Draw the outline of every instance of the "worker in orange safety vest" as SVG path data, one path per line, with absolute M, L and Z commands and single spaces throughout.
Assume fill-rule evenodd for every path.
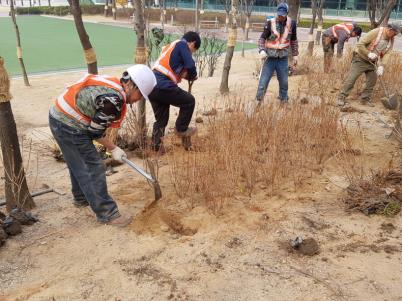
M 324 31 L 322 37 L 322 43 L 324 54 L 324 72 L 329 74 L 331 66 L 334 53 L 335 44 L 337 44 L 337 56 L 338 58 L 342 56 L 345 43 L 348 42 L 351 37 L 356 37 L 359 39 L 362 33 L 362 29 L 355 23 L 341 23 L 333 26 Z
M 68 87 L 56 100 L 49 113 L 49 125 L 52 133 L 61 150 L 69 171 L 72 188 L 73 202 L 76 207 L 90 206 L 100 223 L 118 226 L 126 226 L 133 219 L 129 216 L 122 216 L 119 212 L 117 205 L 108 193 L 104 165 L 101 158 L 94 145 L 93 140 L 101 144 L 111 152 L 113 159 L 122 162 L 126 155 L 124 151 L 116 145 L 105 136 L 106 129 L 110 127 L 119 128 L 126 114 L 126 104 L 132 104 L 143 98 L 147 99 L 156 84 L 156 79 L 151 69 L 144 65 L 138 64 L 128 68 L 120 79 L 103 75 L 87 75 L 74 84 Z

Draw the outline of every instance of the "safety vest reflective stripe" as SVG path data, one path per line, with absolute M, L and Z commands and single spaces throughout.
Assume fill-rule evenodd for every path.
M 173 82 L 177 84 L 182 79 L 171 69 L 170 64 L 170 57 L 172 53 L 172 52 L 176 45 L 180 40 L 176 40 L 170 44 L 165 46 L 162 50 L 160 57 L 157 59 L 153 67 L 154 70 L 156 70 L 170 78 Z
M 276 37 L 275 41 L 273 41 L 267 40 L 265 44 L 266 49 L 267 48 L 274 49 L 283 49 L 288 48 L 290 44 L 289 40 L 287 40 L 289 33 L 291 30 L 291 19 L 292 18 L 288 17 L 287 18 L 286 24 L 284 32 L 281 36 L 276 29 L 276 18 L 271 19 L 271 32 L 276 35 Z
M 379 43 L 383 34 L 384 28 L 385 27 L 381 27 L 380 26 L 379 31 L 376 38 L 370 45 L 368 49 L 371 51 L 374 50 Z
M 90 122 L 90 118 L 86 117 L 86 116 L 79 113 L 69 105 L 67 101 L 64 98 L 64 93 L 57 98 L 56 105 L 59 110 L 65 114 L 73 118 L 83 124 L 87 126 L 89 126 Z
M 376 39 L 369 45 L 368 50 L 371 51 L 371 52 L 376 50 L 376 48 L 381 40 L 385 27 L 380 27 Z M 394 42 L 394 38 L 392 38 L 388 43 L 386 48 L 382 51 L 379 51 L 377 50 L 379 57 L 381 57 L 381 58 L 391 49 L 392 49 Z
M 349 36 L 354 27 L 352 23 L 345 23 L 343 24 L 338 24 L 333 26 L 332 28 L 332 32 L 334 36 L 334 37 L 338 38 L 338 33 L 337 35 L 336 30 L 340 29 L 346 31 Z

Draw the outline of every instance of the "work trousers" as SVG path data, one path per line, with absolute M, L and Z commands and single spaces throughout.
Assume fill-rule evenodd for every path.
M 273 75 L 274 71 L 276 71 L 277 76 L 279 84 L 279 99 L 283 102 L 288 102 L 288 57 L 278 58 L 274 58 L 268 57 L 265 61 L 263 65 L 261 74 L 257 90 L 256 101 L 262 101 L 264 97 L 270 81 Z
M 364 73 L 366 77 L 365 87 L 361 95 L 361 100 L 366 101 L 370 101 L 372 96 L 373 90 L 377 80 L 374 64 L 362 59 L 358 54 L 354 53 L 352 60 L 351 68 L 347 77 L 341 89 L 338 99 L 345 100 L 348 96 L 353 88 L 356 81 L 360 76 Z
M 108 193 L 105 172 L 105 167 L 100 156 L 95 147 L 89 135 L 84 131 L 70 127 L 50 116 L 49 117 L 49 125 L 52 133 L 63 154 L 63 156 L 69 170 L 72 187 L 72 192 L 74 199 L 77 203 L 81 203 L 87 201 L 96 215 L 99 222 L 105 223 L 120 216 L 117 205 Z
M 169 111 L 171 105 L 180 108 L 178 116 L 175 125 L 177 131 L 182 132 L 186 131 L 191 121 L 195 106 L 195 99 L 192 94 L 189 93 L 178 87 L 164 89 L 154 88 L 149 97 L 154 113 L 155 118 L 156 120 L 153 126 L 152 143 L 154 148 L 159 149 L 161 143 L 161 139 L 165 133 L 165 129 L 169 120 Z

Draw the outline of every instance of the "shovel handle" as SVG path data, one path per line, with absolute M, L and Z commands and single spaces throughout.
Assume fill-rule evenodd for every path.
M 127 157 L 123 157 L 122 160 L 122 161 L 128 165 L 133 169 L 150 181 L 153 183 L 157 182 L 156 181 L 151 175 L 147 173 L 142 169 L 134 163 L 126 158 Z

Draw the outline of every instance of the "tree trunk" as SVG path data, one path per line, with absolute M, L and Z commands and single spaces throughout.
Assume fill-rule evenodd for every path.
M 89 37 L 85 29 L 82 19 L 82 14 L 81 9 L 79 4 L 79 0 L 68 0 L 71 9 L 71 13 L 73 14 L 75 24 L 77 32 L 83 48 L 88 71 L 89 74 L 98 74 L 96 54 L 90 42 Z
M 137 39 L 137 43 L 135 55 L 135 64 L 147 64 L 147 60 L 145 42 L 145 31 L 144 12 L 144 8 L 142 0 L 136 0 L 134 3 L 134 29 L 136 33 Z M 139 137 L 140 145 L 144 145 L 146 134 L 146 112 L 145 99 L 142 99 L 138 104 L 138 114 L 137 118 L 139 121 L 140 134 Z
M 289 15 L 291 19 L 296 20 L 297 23 L 298 21 L 299 14 L 300 2 L 302 1 L 298 0 L 290 0 L 288 1 L 289 7 Z
M 245 39 L 246 41 L 249 40 L 249 36 L 250 20 L 250 15 L 246 15 L 245 31 Z
M 24 168 L 22 162 L 22 158 L 19 145 L 17 130 L 10 102 L 11 96 L 9 89 L 10 86 L 8 74 L 3 64 L 4 64 L 3 58 L 0 57 L 0 140 L 4 169 L 6 208 L 9 211 L 16 207 L 26 210 L 29 210 L 36 206 L 30 194 L 26 180 Z
M 323 6 L 325 2 L 325 0 L 320 0 L 320 5 L 319 5 L 317 13 L 318 17 L 318 23 L 316 35 L 315 42 L 316 45 L 320 45 L 321 36 L 323 27 Z
M 29 6 L 32 7 L 32 0 L 29 0 Z
M 199 32 L 199 0 L 195 0 L 195 31 L 198 32 Z
M 230 20 L 230 16 L 229 12 L 226 12 L 225 15 L 225 32 L 229 32 L 228 31 Z
M 48 6 L 51 7 L 51 0 L 48 0 Z
M 21 6 L 24 6 L 24 4 L 23 0 L 21 0 Z
M 16 34 L 17 46 L 17 57 L 19 61 L 23 76 L 25 86 L 30 86 L 23 58 L 22 53 L 21 41 L 20 36 L 19 29 L 16 20 L 14 5 L 13 1 L 10 1 L 10 12 L 12 20 Z
M 112 0 L 112 12 L 113 20 L 116 20 L 117 19 L 116 4 L 116 0 Z
M 381 24 L 382 25 L 387 25 L 392 11 L 395 7 L 398 1 L 394 0 L 380 1 L 373 0 L 369 0 L 368 3 L 368 12 L 371 25 L 372 30 L 373 29 L 377 27 Z M 377 21 L 377 12 L 382 12 L 381 16 L 380 16 Z
M 308 41 L 308 53 L 309 55 L 313 55 L 314 45 L 314 40 L 313 35 L 315 24 L 317 12 L 317 0 L 312 0 L 312 20 L 309 32 Z
M 104 12 L 104 17 L 107 17 L 108 15 L 108 9 L 109 5 L 108 7 L 109 1 L 107 0 L 105 1 Z
M 220 88 L 220 93 L 225 94 L 229 92 L 228 82 L 231 65 L 231 60 L 232 60 L 237 37 L 237 23 L 236 19 L 237 7 L 237 0 L 232 0 L 232 4 L 231 15 L 232 13 L 231 27 L 229 31 L 227 42 L 227 49 L 224 63 L 221 81 Z

